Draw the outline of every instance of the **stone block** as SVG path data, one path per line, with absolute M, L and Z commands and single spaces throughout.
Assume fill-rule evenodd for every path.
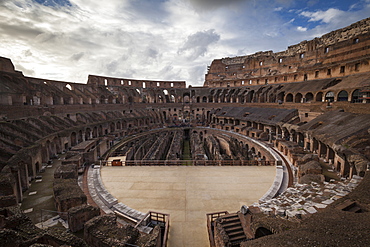
M 69 228 L 72 232 L 76 232 L 83 229 L 86 222 L 95 217 L 100 215 L 100 209 L 96 207 L 89 205 L 83 205 L 75 207 L 74 207 L 68 210 L 68 222 Z

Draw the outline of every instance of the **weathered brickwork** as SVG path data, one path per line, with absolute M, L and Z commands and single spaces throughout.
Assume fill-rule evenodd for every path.
M 274 84 L 279 83 L 296 82 L 337 77 L 342 77 L 368 71 L 369 67 L 370 42 L 369 37 L 370 19 L 365 19 L 347 27 L 329 33 L 309 41 L 304 41 L 298 44 L 291 46 L 285 51 L 275 53 L 271 51 L 261 52 L 246 56 L 217 59 L 213 61 L 206 74 L 204 87 L 228 87 L 258 85 Z

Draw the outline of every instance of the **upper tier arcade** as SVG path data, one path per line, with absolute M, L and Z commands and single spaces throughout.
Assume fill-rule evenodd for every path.
M 204 87 L 229 87 L 253 85 L 264 85 L 274 83 L 286 83 L 346 76 L 363 72 L 369 71 L 370 46 L 370 17 L 344 28 L 326 34 L 321 37 L 290 46 L 287 50 L 275 53 L 272 51 L 258 52 L 251 55 L 219 59 L 215 59 L 209 67 L 205 78 Z

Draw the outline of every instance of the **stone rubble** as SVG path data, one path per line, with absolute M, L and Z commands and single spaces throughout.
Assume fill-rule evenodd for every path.
M 290 187 L 282 194 L 272 199 L 252 204 L 252 206 L 257 207 L 265 214 L 289 218 L 299 217 L 306 214 L 313 214 L 320 210 L 325 208 L 336 200 L 343 197 L 352 191 L 361 181 L 362 177 L 354 175 L 352 179 L 338 181 L 330 180 L 332 181 L 321 184 L 313 182 L 309 184 L 296 184 L 292 187 Z

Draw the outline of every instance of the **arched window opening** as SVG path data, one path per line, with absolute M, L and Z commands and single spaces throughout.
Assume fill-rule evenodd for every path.
M 312 93 L 307 93 L 305 96 L 305 98 L 306 102 L 310 102 L 313 101 L 314 96 L 313 95 Z
M 290 92 L 289 94 L 287 94 L 286 98 L 286 102 L 293 102 L 293 96 Z
M 316 98 L 316 102 L 321 102 L 323 97 L 323 93 L 322 92 L 318 92 L 320 93 L 317 93 Z
M 325 101 L 329 102 L 333 102 L 334 100 L 334 93 L 331 91 L 330 91 L 326 93 L 325 97 Z
M 347 91 L 343 90 L 339 92 L 337 101 L 348 101 L 348 95 Z
M 362 97 L 360 93 L 360 91 L 361 90 L 357 89 L 352 93 L 352 103 L 361 103 L 362 101 L 361 97 L 362 99 Z
M 302 94 L 301 93 L 297 93 L 295 97 L 295 103 L 301 103 L 302 101 Z

